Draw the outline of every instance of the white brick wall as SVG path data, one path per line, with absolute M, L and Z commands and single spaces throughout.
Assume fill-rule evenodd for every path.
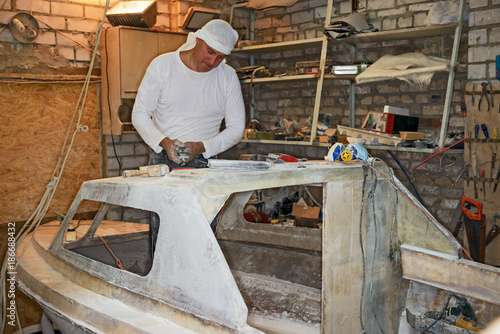
M 57 34 L 57 44 L 65 46 L 77 46 L 79 45 L 75 43 L 75 41 L 85 46 L 90 47 L 90 44 L 88 40 L 83 33 L 65 33 L 64 35 L 60 34 Z
M 470 20 L 469 22 L 470 26 L 476 26 L 474 27 L 485 25 L 498 25 L 500 22 L 500 8 L 494 8 L 496 9 L 491 9 L 473 12 L 470 15 Z
M 66 17 L 83 17 L 83 6 L 79 5 L 60 3 L 55 2 L 51 2 L 51 13 L 54 15 L 60 15 Z
M 61 47 L 63 48 L 59 48 L 59 54 L 65 58 L 69 60 L 74 60 L 75 58 L 75 52 L 74 48 L 67 48 Z
M 7 11 L 0 11 L 0 23 L 3 24 L 9 24 L 12 18 L 16 13 L 14 13 Z
M 34 17 L 40 22 L 38 22 L 41 29 L 50 29 L 52 28 L 60 30 L 66 30 L 67 28 L 66 19 L 63 17 L 59 17 L 47 15 L 34 15 Z M 49 26 L 45 25 L 48 24 Z M 50 26 L 51 28 L 48 27 Z
M 479 30 L 471 30 L 469 33 L 468 39 L 469 43 L 470 46 L 487 43 L 487 30 L 485 29 L 481 29 Z
M 18 0 L 20 1 L 16 1 L 16 9 L 20 11 L 26 11 L 36 13 L 50 14 L 50 2 L 46 1 L 38 0 L 29 1 L 31 0 Z
M 376 10 L 394 8 L 395 6 L 395 1 L 393 0 L 369 0 L 367 4 L 367 10 L 371 11 L 372 10 Z
M 86 62 L 91 60 L 92 53 L 90 51 L 86 49 L 78 48 L 76 51 L 76 60 L 79 61 L 84 61 Z
M 56 45 L 56 36 L 55 32 L 51 32 L 47 31 L 49 32 L 40 32 L 39 36 L 37 37 L 36 42 L 38 44 L 43 44 Z
M 96 7 L 90 7 L 86 6 L 85 8 L 84 6 L 84 13 L 85 17 L 89 19 L 93 19 L 101 21 L 103 16 L 104 10 L 104 8 Z
M 85 32 L 92 33 L 97 31 L 98 24 L 101 22 L 97 20 L 95 20 L 80 18 L 76 19 L 70 18 L 67 19 L 68 29 L 72 31 Z
M 469 0 L 469 7 L 473 9 L 474 8 L 478 8 L 488 6 L 488 0 Z
M 295 13 L 292 14 L 291 17 L 292 24 L 298 24 L 312 21 L 314 17 L 314 11 L 310 10 L 308 11 L 303 11 Z

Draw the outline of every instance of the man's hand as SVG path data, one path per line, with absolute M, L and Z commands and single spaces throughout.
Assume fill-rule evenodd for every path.
M 167 137 L 165 137 L 160 143 L 159 145 L 164 148 L 166 152 L 169 159 L 178 164 L 181 162 L 176 158 L 175 153 L 175 148 L 177 145 L 184 146 L 184 144 L 177 140 L 172 140 Z
M 182 145 L 188 146 L 190 153 L 189 161 L 193 160 L 199 153 L 201 153 L 205 152 L 205 148 L 202 142 L 187 142 Z

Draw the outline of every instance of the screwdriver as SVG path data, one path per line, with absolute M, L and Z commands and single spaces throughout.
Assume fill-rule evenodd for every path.
M 495 166 L 496 153 L 493 149 L 491 142 L 488 142 L 489 145 L 492 152 L 491 163 L 490 178 L 494 178 L 493 177 Z M 489 137 L 488 130 L 486 124 L 482 123 L 484 124 L 481 124 L 481 128 L 487 140 Z
M 483 190 L 483 194 L 484 200 L 486 196 L 485 181 L 485 170 L 482 170 L 482 176 Z

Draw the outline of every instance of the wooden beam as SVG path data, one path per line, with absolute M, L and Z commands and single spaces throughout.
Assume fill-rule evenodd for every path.
M 404 278 L 456 293 L 476 299 L 485 301 L 493 304 L 500 305 L 500 286 L 498 283 L 500 280 L 500 268 L 495 267 L 459 258 L 455 256 L 422 248 L 407 244 L 401 245 L 401 252 Z

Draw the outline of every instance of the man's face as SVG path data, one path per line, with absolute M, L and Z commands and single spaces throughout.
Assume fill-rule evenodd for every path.
M 197 37 L 197 42 L 195 47 L 193 50 L 194 61 L 196 61 L 196 70 L 200 72 L 207 72 L 214 68 L 218 66 L 222 60 L 224 60 L 227 55 L 220 52 L 212 48 L 204 41 L 198 38 Z

